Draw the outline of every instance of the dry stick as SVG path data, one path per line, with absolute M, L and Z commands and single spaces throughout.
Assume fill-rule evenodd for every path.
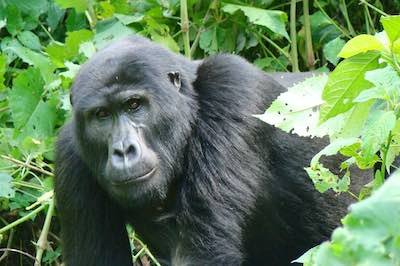
M 5 251 L 15 252 L 26 256 L 36 261 L 36 260 L 33 256 L 28 253 L 17 249 L 9 248 L 0 248 L 0 251 L 7 252 Z
M 309 0 L 303 0 L 303 9 L 304 23 L 306 47 L 306 51 L 307 65 L 310 70 L 314 69 L 315 60 L 313 52 L 313 47 L 312 43 L 311 30 L 310 20 L 309 11 Z
M 26 167 L 39 172 L 46 175 L 50 176 L 54 176 L 54 174 L 48 171 L 37 167 L 27 163 L 21 161 L 5 155 L 0 155 L 0 157 L 4 159 L 12 162 L 18 165 Z
M 47 237 L 48 235 L 52 217 L 54 210 L 54 199 L 50 201 L 49 208 L 47 212 L 44 224 L 41 233 L 37 242 L 37 248 L 35 266 L 40 266 L 42 257 L 47 244 Z
M 191 57 L 190 49 L 189 32 L 189 24 L 187 8 L 187 0 L 182 0 L 180 1 L 181 9 L 181 25 L 182 35 L 183 39 L 185 56 L 190 59 Z
M 299 72 L 298 58 L 297 45 L 297 40 L 296 21 L 296 1 L 298 0 L 291 0 L 290 11 L 290 27 L 291 47 L 291 54 L 292 72 Z

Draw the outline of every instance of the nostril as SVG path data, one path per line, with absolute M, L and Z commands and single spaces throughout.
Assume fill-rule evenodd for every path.
M 117 157 L 121 159 L 123 159 L 124 155 L 123 151 L 119 150 L 120 149 L 115 149 L 113 152 L 113 156 Z
M 126 151 L 126 155 L 128 158 L 129 159 L 134 159 L 136 156 L 137 151 L 134 145 L 129 145 L 129 146 Z

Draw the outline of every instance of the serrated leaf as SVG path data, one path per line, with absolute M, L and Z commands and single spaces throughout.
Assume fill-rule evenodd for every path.
M 310 164 L 313 169 L 318 163 L 321 156 L 329 156 L 337 154 L 340 150 L 348 146 L 350 146 L 360 142 L 361 141 L 357 138 L 350 138 L 346 139 L 339 139 L 335 140 L 315 155 L 312 159 Z
M 233 15 L 236 11 L 241 10 L 249 20 L 251 24 L 252 23 L 258 25 L 263 26 L 276 33 L 284 37 L 289 40 L 290 40 L 284 24 L 287 22 L 287 16 L 285 12 L 274 10 L 267 10 L 259 8 L 254 7 L 244 6 L 233 4 L 227 4 L 222 7 L 223 11 Z
M 15 79 L 13 87 L 9 94 L 9 104 L 11 111 L 13 119 L 14 124 L 16 128 L 21 129 L 28 121 L 30 117 L 36 108 L 41 98 L 43 91 L 44 82 L 40 75 L 40 71 L 38 69 L 30 68 L 20 73 Z
M 400 78 L 399 74 L 391 65 L 387 65 L 386 67 L 366 72 L 365 79 L 375 85 L 376 90 L 380 93 L 380 98 L 378 94 L 376 97 L 378 99 L 383 99 L 394 102 L 398 102 L 399 98 L 400 84 Z
M 338 56 L 344 58 L 348 58 L 358 54 L 363 53 L 369 51 L 382 51 L 384 48 L 383 44 L 376 37 L 371 35 L 361 34 L 348 41 L 340 52 Z
M 89 5 L 93 4 L 92 3 L 92 0 L 55 0 L 56 3 L 61 7 L 65 9 L 68 8 L 74 8 L 77 12 L 81 12 L 81 13 L 88 9 Z
M 358 96 L 361 91 L 368 89 L 373 85 L 364 79 L 364 76 L 367 71 L 378 68 L 378 63 L 379 53 L 375 52 L 368 52 L 366 53 L 357 55 L 342 61 L 330 75 L 323 92 L 322 97 L 325 102 L 321 107 L 320 112 L 320 122 L 324 122 L 328 119 L 346 111 L 350 109 L 354 106 L 353 100 Z
M 96 26 L 96 34 L 94 38 L 94 43 L 97 49 L 99 49 L 103 47 L 108 43 L 111 41 L 119 39 L 130 35 L 134 33 L 134 31 L 130 28 L 122 24 L 120 21 L 116 20 L 112 20 L 110 21 L 103 21 L 103 23 L 98 23 Z
M 11 181 L 12 181 L 12 177 L 8 174 L 4 173 L 0 173 L 0 197 L 11 198 L 12 198 L 15 196 L 15 192 L 13 189 Z
M 258 118 L 267 123 L 275 126 L 287 132 L 291 132 L 292 131 L 300 136 L 314 136 L 314 131 L 318 124 L 318 108 L 322 103 L 321 94 L 324 86 L 327 80 L 327 75 L 320 75 L 304 80 L 304 81 L 289 88 L 287 92 L 281 94 L 262 115 L 254 115 Z M 303 99 L 300 102 L 299 99 Z
M 400 16 L 382 16 L 380 20 L 383 26 L 385 31 L 389 38 L 392 43 L 393 43 L 397 40 L 400 39 Z

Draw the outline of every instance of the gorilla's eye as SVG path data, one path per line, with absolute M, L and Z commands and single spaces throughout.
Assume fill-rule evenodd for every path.
M 95 114 L 96 118 L 100 119 L 104 119 L 110 116 L 111 114 L 109 110 L 103 107 L 101 107 L 96 109 Z
M 141 105 L 140 99 L 138 98 L 132 98 L 128 99 L 125 103 L 125 106 L 128 111 L 134 111 L 138 109 Z

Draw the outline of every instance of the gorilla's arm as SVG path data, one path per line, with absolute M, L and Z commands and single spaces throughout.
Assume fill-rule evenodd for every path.
M 56 173 L 56 178 L 55 189 L 57 196 L 57 207 L 60 218 L 62 230 L 63 248 L 63 256 L 67 266 L 87 266 L 132 265 L 132 261 L 130 253 L 130 248 L 124 223 L 121 210 L 110 202 L 102 190 L 96 183 L 86 167 L 77 154 L 72 143 L 72 135 L 71 125 L 66 125 L 61 133 L 57 144 Z

